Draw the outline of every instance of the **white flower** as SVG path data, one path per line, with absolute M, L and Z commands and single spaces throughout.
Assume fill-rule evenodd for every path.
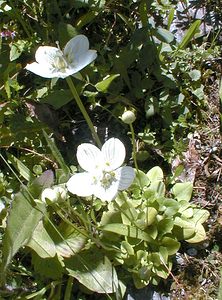
M 97 56 L 96 50 L 89 50 L 89 42 L 87 37 L 83 35 L 77 35 L 68 42 L 65 47 L 63 51 L 55 47 L 47 46 L 40 46 L 37 50 L 35 56 L 36 62 L 27 65 L 26 69 L 36 74 L 45 78 L 53 78 L 57 77 L 64 78 L 76 73 L 92 62 Z
M 65 200 L 66 198 L 66 190 L 63 188 L 59 186 L 56 186 L 52 188 L 47 188 L 43 190 L 41 197 L 41 198 L 43 202 L 47 202 L 48 199 L 49 201 L 50 202 L 55 202 L 61 200 Z
M 135 175 L 134 169 L 132 167 L 126 166 L 121 167 L 125 158 L 125 148 L 122 142 L 116 138 L 112 138 L 106 141 L 101 150 L 92 144 L 84 143 L 77 147 L 77 157 L 80 167 L 87 172 L 75 174 L 71 177 L 67 183 L 67 187 L 70 192 L 79 196 L 85 197 L 94 195 L 104 201 L 110 201 L 114 199 L 119 191 L 126 189 L 130 186 L 134 179 Z

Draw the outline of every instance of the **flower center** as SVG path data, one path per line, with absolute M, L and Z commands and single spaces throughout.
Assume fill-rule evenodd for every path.
M 62 55 L 57 55 L 55 58 L 54 56 L 53 67 L 56 69 L 62 72 L 64 72 L 68 65 L 66 60 L 65 59 Z
M 103 170 L 100 175 L 101 176 L 95 176 L 94 179 L 95 183 L 100 183 L 102 187 L 107 188 L 109 188 L 112 183 L 112 182 L 116 181 L 115 174 L 114 172 L 108 172 Z

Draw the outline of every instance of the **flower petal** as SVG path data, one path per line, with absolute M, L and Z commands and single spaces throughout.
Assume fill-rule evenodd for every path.
M 94 186 L 92 183 L 93 183 L 92 178 L 89 173 L 84 172 L 82 173 L 75 174 L 68 180 L 67 185 L 67 189 L 73 194 L 83 197 L 91 196 L 93 194 Z
M 103 201 L 107 201 L 109 202 L 113 200 L 116 196 L 118 192 L 118 182 L 116 181 L 114 181 L 109 187 L 105 188 L 102 186 L 98 184 L 99 185 L 94 186 L 94 195 Z
M 61 50 L 55 47 L 47 46 L 40 46 L 37 50 L 35 56 L 36 61 L 43 66 L 46 65 L 53 67 L 55 60 L 56 57 L 60 57 L 64 55 L 63 54 Z
M 70 75 L 76 73 L 88 65 L 93 61 L 96 59 L 97 55 L 96 50 L 88 50 L 87 52 L 80 56 L 75 58 L 74 62 L 69 65 L 69 69 Z
M 123 164 L 125 157 L 126 153 L 124 144 L 118 139 L 116 138 L 112 138 L 108 140 L 107 140 L 103 146 L 101 150 L 104 158 L 106 167 L 106 171 L 114 170 L 121 166 Z
M 102 162 L 101 160 L 102 158 L 101 151 L 94 145 L 88 143 L 84 143 L 80 145 L 79 145 L 77 149 L 77 159 L 81 168 L 86 171 L 90 172 L 94 172 L 99 166 Z
M 135 177 L 135 172 L 133 168 L 129 166 L 123 166 L 125 167 L 118 168 L 115 172 L 115 176 L 118 182 L 118 190 L 123 190 L 128 188 L 132 183 Z
M 68 63 L 72 63 L 76 58 L 81 56 L 86 53 L 89 49 L 89 43 L 88 38 L 84 35 L 78 35 L 76 36 L 70 40 L 68 42 L 65 47 L 63 52 L 68 62 Z
M 26 69 L 42 77 L 46 78 L 50 78 L 59 77 L 57 73 L 53 72 L 55 70 L 49 68 L 47 65 L 44 65 L 34 62 L 30 64 L 27 64 Z

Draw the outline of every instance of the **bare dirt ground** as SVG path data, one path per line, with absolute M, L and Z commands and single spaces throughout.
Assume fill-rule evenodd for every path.
M 210 216 L 206 224 L 207 234 L 207 240 L 200 244 L 194 245 L 183 244 L 182 250 L 177 259 L 177 267 L 176 274 L 171 287 L 172 291 L 171 300 L 179 299 L 196 300 L 220 300 L 218 297 L 218 292 L 220 281 L 220 270 L 222 266 L 222 177 L 222 156 L 221 133 L 221 125 L 220 116 L 221 112 L 218 81 L 213 78 L 208 79 L 207 89 L 208 99 L 206 99 L 206 109 L 203 113 L 205 126 L 201 124 L 192 138 L 188 150 L 184 156 L 184 161 L 186 172 L 186 176 L 192 177 L 194 181 L 194 188 L 193 201 L 210 212 Z

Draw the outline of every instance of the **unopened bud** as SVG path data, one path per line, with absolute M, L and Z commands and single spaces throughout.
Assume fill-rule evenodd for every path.
M 128 124 L 132 124 L 136 119 L 135 113 L 132 111 L 128 110 L 123 113 L 121 118 L 124 123 Z
M 66 194 L 67 194 L 65 189 L 61 187 L 57 186 L 53 188 L 46 188 L 42 193 L 41 198 L 43 202 L 51 202 L 62 201 L 66 199 Z

